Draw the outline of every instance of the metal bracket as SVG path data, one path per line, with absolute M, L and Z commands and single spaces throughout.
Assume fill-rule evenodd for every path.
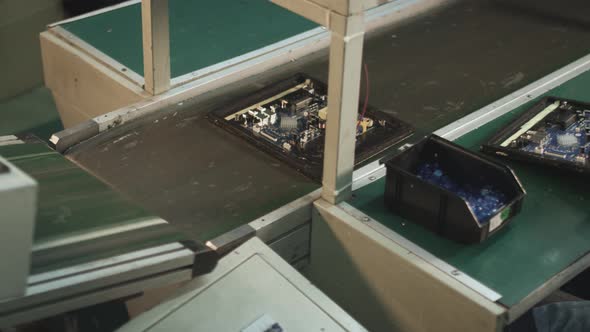
M 218 253 L 210 248 L 195 241 L 188 240 L 179 242 L 186 248 L 190 250 L 194 253 L 194 257 L 192 273 L 193 278 L 210 272 L 214 269 L 217 264 L 219 257 Z

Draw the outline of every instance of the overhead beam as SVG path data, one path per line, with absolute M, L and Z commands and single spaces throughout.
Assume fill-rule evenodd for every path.
M 152 95 L 156 95 L 169 90 L 171 78 L 170 67 L 170 49 L 169 26 L 169 17 L 168 0 L 142 0 L 141 6 L 142 10 L 143 57 L 144 67 L 144 76 L 145 82 L 144 89 Z

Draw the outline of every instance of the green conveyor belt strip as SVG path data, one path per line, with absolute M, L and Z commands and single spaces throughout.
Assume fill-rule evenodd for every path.
M 209 1 L 175 0 L 169 2 L 171 68 L 172 77 L 177 77 L 244 54 L 315 28 L 315 24 L 274 4 L 267 0 L 223 0 Z M 64 28 L 110 57 L 143 76 L 142 36 L 141 29 L 141 7 L 139 3 L 100 14 L 91 17 L 63 24 Z
M 32 134 L 48 142 L 50 135 L 63 129 L 59 115 L 51 94 L 50 90 L 44 87 L 37 87 L 18 96 L 5 100 L 0 100 L 0 114 L 2 118 L 0 121 L 0 136 L 22 133 Z
M 126 199 L 106 185 L 43 143 L 28 143 L 19 145 L 0 146 L 0 154 L 36 180 L 39 186 L 37 218 L 35 226 L 34 240 L 35 244 L 64 238 L 142 221 L 153 216 Z M 41 272 L 46 270 L 94 260 L 156 245 L 168 243 L 183 238 L 179 232 L 166 230 L 149 238 L 141 237 L 138 230 L 123 247 L 111 247 L 99 248 L 81 257 L 73 253 L 55 253 L 66 258 L 58 263 L 50 259 L 51 266 L 33 266 L 33 272 Z M 134 241 L 135 237 L 142 240 Z
M 510 225 L 484 243 L 477 245 L 461 245 L 440 237 L 391 213 L 385 208 L 383 197 L 385 178 L 356 191 L 356 197 L 351 204 L 368 215 L 494 290 L 502 295 L 501 304 L 512 306 L 520 302 L 529 294 L 547 281 L 590 251 L 590 190 L 587 179 L 581 179 L 575 175 L 556 172 L 552 170 L 521 163 L 509 162 L 528 192 L 522 212 Z M 493 134 L 532 105 L 533 101 L 510 112 L 457 140 L 459 144 L 473 150 L 478 150 L 480 145 Z M 587 72 L 545 94 L 590 102 L 590 72 Z

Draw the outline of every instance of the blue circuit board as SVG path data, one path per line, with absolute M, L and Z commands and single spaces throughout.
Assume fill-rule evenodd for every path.
M 464 200 L 465 200 L 479 221 L 484 222 L 488 219 L 496 214 L 507 204 L 507 196 L 492 185 L 487 185 L 479 187 L 469 184 L 462 184 L 451 177 L 437 162 L 433 163 L 426 163 L 419 166 L 415 174 L 421 179 L 442 188 L 456 194 Z
M 561 160 L 581 165 L 586 165 L 590 157 L 590 112 L 577 112 L 575 121 L 564 129 L 564 124 L 556 123 L 551 120 L 545 121 L 535 126 L 536 127 L 523 135 L 514 143 L 521 150 L 529 153 L 536 154 L 548 159 Z M 564 110 L 556 110 L 559 112 Z

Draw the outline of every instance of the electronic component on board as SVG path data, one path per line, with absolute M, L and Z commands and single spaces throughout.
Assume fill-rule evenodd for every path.
M 482 147 L 483 151 L 505 157 L 535 162 L 590 174 L 590 128 L 590 105 L 581 102 L 550 97 L 543 99 L 520 117 L 501 131 Z
M 213 111 L 210 117 L 218 125 L 240 135 L 295 167 L 312 178 L 319 180 L 321 174 L 325 131 L 328 113 L 327 87 L 322 83 L 304 75 L 297 75 L 296 77 L 267 87 L 258 92 L 237 101 L 230 106 Z M 356 150 L 356 163 L 363 162 L 410 135 L 413 131 L 410 126 L 392 116 L 367 107 L 367 113 L 358 116 Z
M 577 122 L 578 115 L 574 112 L 569 109 L 563 107 L 567 107 L 567 102 L 565 105 L 561 104 L 561 107 L 556 111 L 551 114 L 547 117 L 546 124 L 550 126 L 553 125 L 558 126 L 560 130 L 565 130 L 575 123 Z

